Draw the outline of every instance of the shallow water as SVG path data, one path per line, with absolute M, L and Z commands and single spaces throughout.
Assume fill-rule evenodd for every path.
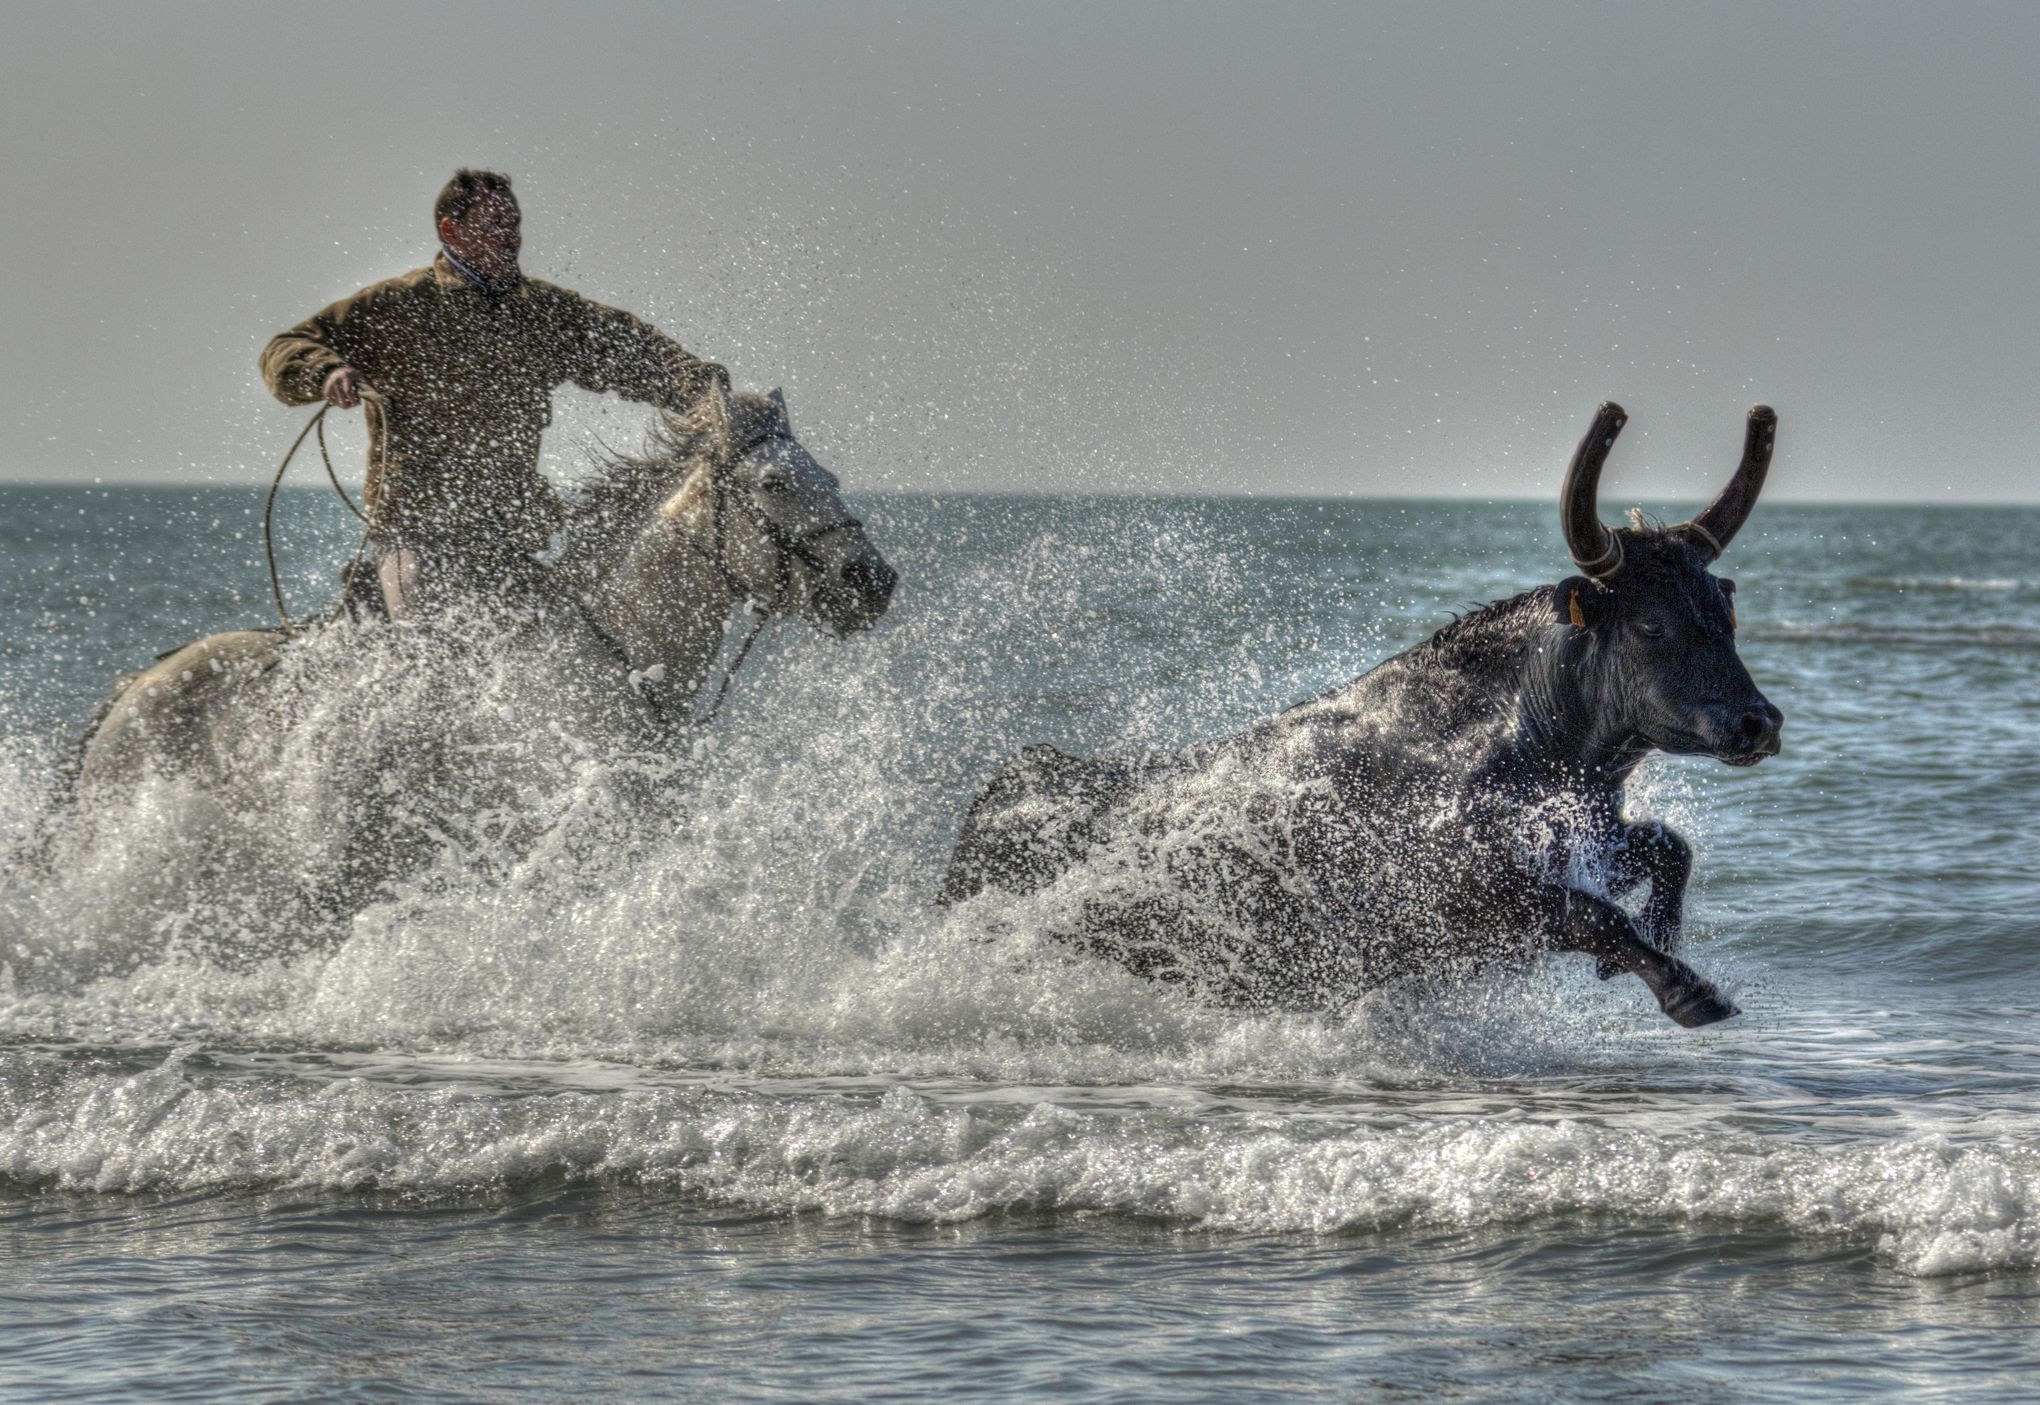
M 265 896 L 179 882 L 201 799 L 158 786 L 56 883 L 0 894 L 0 1210 L 11 1271 L 0 1380 L 28 1398 L 547 1398 L 594 1393 L 773 1400 L 966 1393 L 1107 1400 L 1427 1392 L 1447 1398 L 1853 1399 L 1872 1394 L 2023 1398 L 2040 1268 L 2039 988 L 2040 511 L 1763 507 L 1730 552 L 1745 660 L 1787 717 L 1785 754 L 1749 772 L 1691 760 L 1651 762 L 1636 797 L 1695 841 L 1691 960 L 1734 992 L 1743 1017 L 1699 1033 L 1671 1026 L 1635 981 L 1596 982 L 1578 956 L 1423 1001 L 1373 997 L 1338 1018 L 1224 1014 L 1068 956 L 928 901 L 975 785 L 1019 744 L 1130 751 L 1222 733 L 1350 677 L 1471 605 L 1555 577 L 1563 555 L 1546 505 L 881 497 L 858 505 L 906 583 L 874 635 L 837 644 L 779 625 L 740 675 L 713 745 L 661 777 L 663 806 L 627 844 L 608 846 L 613 770 L 561 764 L 526 806 L 544 817 L 544 843 L 494 849 L 487 825 L 449 838 L 439 865 L 313 948 L 225 970 L 207 954 L 279 923 Z M 60 745 L 113 673 L 198 632 L 261 621 L 267 600 L 248 492 L 0 488 L 9 573 L 0 582 L 0 841 L 26 837 Z M 339 513 L 308 493 L 286 501 L 286 585 L 309 606 L 350 541 Z M 276 791 L 315 799 L 346 753 L 338 725 L 292 739 Z M 364 703 L 406 726 L 451 703 L 392 691 Z M 316 835 L 264 822 L 286 867 Z

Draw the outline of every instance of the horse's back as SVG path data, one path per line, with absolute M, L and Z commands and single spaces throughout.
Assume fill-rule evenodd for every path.
M 119 677 L 82 738 L 78 780 L 90 785 L 123 776 L 144 765 L 188 765 L 205 757 L 212 727 L 237 696 L 275 665 L 284 636 L 276 630 L 240 630 L 209 636 L 160 655 L 152 664 Z

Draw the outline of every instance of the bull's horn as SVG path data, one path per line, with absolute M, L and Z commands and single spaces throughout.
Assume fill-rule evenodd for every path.
M 1626 422 L 1626 412 L 1613 401 L 1601 404 L 1593 423 L 1571 460 L 1562 492 L 1561 511 L 1563 529 L 1571 558 L 1582 572 L 1596 580 L 1611 574 L 1622 564 L 1620 541 L 1598 518 L 1597 503 L 1598 481 L 1610 447 Z
M 1683 534 L 1701 553 L 1705 561 L 1712 562 L 1725 550 L 1752 510 L 1765 481 L 1774 444 L 1777 419 L 1775 411 L 1767 405 L 1757 405 L 1749 413 L 1743 458 L 1730 482 L 1707 508 L 1689 522 L 1678 524 L 1670 530 Z

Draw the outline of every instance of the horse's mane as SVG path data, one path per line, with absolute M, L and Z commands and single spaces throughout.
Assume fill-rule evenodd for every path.
M 712 391 L 698 398 L 684 414 L 662 411 L 650 432 L 644 452 L 638 455 L 606 453 L 599 458 L 597 471 L 568 507 L 563 529 L 564 547 L 552 570 L 562 579 L 581 587 L 591 583 L 609 569 L 656 507 L 703 470 L 732 463 L 761 438 L 788 432 L 783 403 L 769 395 L 748 391 L 730 393 L 725 416 L 721 397 Z

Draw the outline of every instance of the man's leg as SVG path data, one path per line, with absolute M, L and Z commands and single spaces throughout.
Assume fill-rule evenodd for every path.
M 415 620 L 425 603 L 427 569 L 417 549 L 392 542 L 377 541 L 373 546 L 374 560 L 388 615 L 392 621 Z
M 553 605 L 571 608 L 576 604 L 549 579 L 543 566 L 532 556 L 499 550 L 477 552 L 457 551 L 436 542 L 424 547 L 394 540 L 374 542 L 372 550 L 379 583 L 391 620 L 413 623 L 464 602 L 505 613 L 505 619 L 532 608 Z

